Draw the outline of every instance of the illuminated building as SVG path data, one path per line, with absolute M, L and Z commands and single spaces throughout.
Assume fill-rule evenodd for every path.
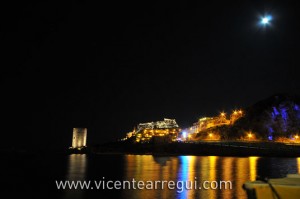
M 200 118 L 198 123 L 199 127 L 199 132 L 210 128 L 222 125 L 229 125 L 230 123 L 230 121 L 226 119 L 226 114 L 222 112 L 219 116 L 215 117 L 208 117 Z
M 79 148 L 86 147 L 87 133 L 87 128 L 73 128 L 73 133 L 72 144 L 72 148 Z
M 178 125 L 175 120 L 176 119 L 170 119 L 164 118 L 164 120 L 162 121 L 143 123 L 138 124 L 137 129 L 137 130 L 130 135 L 135 136 L 135 141 L 138 142 L 148 142 L 153 138 L 155 137 L 156 141 L 159 137 L 164 137 L 164 142 L 166 142 L 166 140 L 171 141 L 175 141 L 177 138 L 180 129 Z
M 227 116 L 225 112 L 221 112 L 219 116 L 213 117 L 204 117 L 199 119 L 198 122 L 194 123 L 193 126 L 188 129 L 190 129 L 189 133 L 198 133 L 207 129 L 223 125 L 230 125 L 234 124 L 237 120 L 243 116 L 244 116 L 244 112 L 241 110 L 234 110 L 232 114 L 230 115 L 230 119 L 227 119 Z
M 194 125 L 192 126 L 188 129 L 188 133 L 191 134 L 200 132 L 199 131 L 199 123 L 197 122 L 192 124 Z
M 227 119 L 227 115 L 225 112 L 221 112 L 218 116 L 214 117 L 205 117 L 201 118 L 190 127 L 185 129 L 181 132 L 181 130 L 175 120 L 176 119 L 169 119 L 165 118 L 161 121 L 142 123 L 138 124 L 137 128 L 127 134 L 126 138 L 124 140 L 131 138 L 137 142 L 148 142 L 152 139 L 153 140 L 163 140 L 163 142 L 170 141 L 175 141 L 181 138 L 181 140 L 192 140 L 195 138 L 195 134 L 199 133 L 208 129 L 224 125 L 231 125 L 235 123 L 238 119 L 245 115 L 242 110 L 234 110 L 232 114 L 228 117 L 231 119 Z M 217 135 L 211 135 L 208 139 L 216 139 Z M 180 131 L 182 135 L 178 137 Z
M 126 134 L 126 137 L 129 138 L 133 136 L 133 132 L 130 132 Z

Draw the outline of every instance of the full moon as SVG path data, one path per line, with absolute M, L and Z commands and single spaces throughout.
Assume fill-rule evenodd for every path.
M 265 25 L 269 24 L 271 19 L 272 19 L 271 16 L 266 16 L 261 18 L 261 22 L 264 26 Z
M 265 24 L 269 23 L 269 19 L 265 17 L 262 19 L 262 23 Z

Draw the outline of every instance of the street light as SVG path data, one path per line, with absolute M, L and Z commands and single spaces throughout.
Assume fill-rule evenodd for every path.
M 185 131 L 183 133 L 182 131 L 182 136 L 184 140 L 186 140 L 187 134 Z
M 251 139 L 252 138 L 252 134 L 250 133 L 248 133 L 248 138 Z

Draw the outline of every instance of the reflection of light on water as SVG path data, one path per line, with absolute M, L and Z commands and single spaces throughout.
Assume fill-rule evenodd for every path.
M 67 173 L 66 180 L 75 181 L 82 181 L 86 179 L 86 170 L 87 158 L 85 154 L 73 154 L 69 156 L 68 169 Z M 73 198 L 75 199 L 79 199 L 83 198 L 83 190 L 70 190 L 66 189 L 65 192 L 65 199 Z
M 236 164 L 236 173 L 237 171 L 235 178 L 231 180 L 234 180 L 233 190 L 237 193 L 234 194 L 239 198 L 245 197 L 246 192 L 244 191 L 242 187 L 245 182 L 249 180 L 249 160 L 248 158 L 244 158 L 240 157 L 242 158 L 235 158 L 237 159 Z
M 183 183 L 182 189 L 178 190 L 183 192 L 179 193 L 178 192 L 177 198 L 180 199 L 194 198 L 195 196 L 195 188 L 194 190 L 195 185 L 195 181 L 197 181 L 195 167 L 196 157 L 194 156 L 181 156 L 179 157 L 181 165 L 179 170 L 178 171 L 178 181 L 182 181 Z
M 223 173 L 222 180 L 227 181 L 233 180 L 233 172 L 234 168 L 233 164 L 235 160 L 236 162 L 236 158 L 229 157 L 225 157 L 222 162 L 222 166 L 224 169 L 220 171 Z M 233 195 L 232 191 L 228 190 L 224 190 L 223 193 L 224 198 L 233 198 Z
M 84 180 L 86 176 L 86 155 L 84 154 L 73 154 L 69 156 L 69 160 L 68 171 L 67 180 Z
M 196 172 L 195 169 L 196 157 L 194 156 L 188 156 L 189 163 L 188 172 L 188 180 L 194 182 L 194 184 L 192 184 L 192 188 L 188 193 L 188 198 L 195 198 L 195 192 L 196 190 L 194 189 L 195 185 Z
M 226 168 L 225 172 L 223 172 L 223 179 L 226 180 L 231 180 L 233 176 L 232 177 L 233 163 L 234 158 L 228 157 L 224 158 L 223 159 L 222 164 L 224 168 Z
M 249 157 L 249 161 L 250 173 L 250 180 L 252 181 L 256 180 L 257 170 L 257 159 L 258 161 L 259 157 Z
M 298 157 L 297 160 L 298 173 L 300 174 L 300 157 Z
M 204 180 L 209 180 L 210 176 L 210 164 L 209 157 L 207 156 L 203 157 L 201 157 L 197 159 L 198 164 L 199 162 L 200 170 L 197 170 L 197 174 L 199 181 L 200 187 L 201 185 L 200 183 Z M 197 192 L 199 196 L 200 194 L 200 198 L 210 198 L 210 191 L 208 190 L 200 190 Z
M 202 187 L 201 190 L 194 189 L 190 190 L 183 189 L 182 193 L 177 193 L 177 190 L 171 190 L 166 188 L 155 190 L 131 190 L 125 189 L 122 193 L 122 198 L 141 199 L 155 199 L 170 198 L 185 199 L 208 198 L 208 199 L 221 198 L 225 199 L 230 198 L 246 198 L 246 193 L 242 186 L 246 181 L 255 180 L 256 175 L 262 171 L 257 169 L 263 169 L 262 165 L 263 161 L 258 162 L 258 160 L 264 160 L 264 158 L 256 157 L 229 157 L 207 156 L 170 156 L 132 155 L 125 155 L 124 179 L 131 180 L 133 178 L 136 180 L 143 180 L 160 181 L 164 180 L 169 181 L 171 180 L 176 182 L 181 181 L 194 181 L 196 176 L 199 187 L 203 181 L 216 181 L 223 180 L 232 182 L 232 190 L 219 189 L 213 190 L 214 189 L 206 190 Z M 292 167 L 294 172 L 297 171 L 300 173 L 300 158 L 294 158 L 290 163 L 285 160 L 287 159 L 276 159 L 277 165 L 271 165 L 269 169 L 267 164 L 263 165 L 263 166 L 267 166 L 267 170 L 277 171 L 280 165 L 287 169 Z M 263 172 L 268 174 L 266 170 L 263 170 Z M 279 162 L 283 160 L 285 164 Z
M 188 180 L 188 170 L 189 164 L 188 160 L 189 156 L 181 156 L 179 157 L 181 165 L 181 166 L 178 173 L 178 181 L 184 181 Z M 184 187 L 182 190 L 179 191 L 183 191 L 182 192 L 178 194 L 178 199 L 186 199 L 187 197 L 187 191 Z
M 217 157 L 215 156 L 209 156 L 210 173 L 209 180 L 212 181 L 216 180 L 216 163 Z
M 165 181 L 173 180 L 177 177 L 178 165 L 178 158 L 176 157 L 144 155 L 126 155 L 125 157 L 124 180 L 129 180 L 130 182 L 133 178 L 137 181 L 141 180 L 147 183 L 148 180 L 154 181 L 158 181 L 167 180 Z M 165 185 L 164 189 L 154 189 L 150 190 L 144 189 L 139 190 L 129 189 L 124 189 L 123 192 L 124 198 L 138 199 L 151 198 L 174 198 L 174 190 L 168 190 Z
M 216 156 L 209 156 L 209 167 L 210 167 L 209 171 L 210 175 L 209 177 L 209 181 L 215 181 L 216 179 L 216 162 L 218 157 Z M 214 190 L 209 190 L 210 192 L 210 198 L 216 198 L 216 191 Z

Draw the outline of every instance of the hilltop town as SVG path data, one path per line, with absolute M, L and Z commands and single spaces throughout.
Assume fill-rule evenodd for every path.
M 221 112 L 219 116 L 211 117 L 205 117 L 201 118 L 190 127 L 183 129 L 180 128 L 175 119 L 169 119 L 165 118 L 161 121 L 142 123 L 138 124 L 136 128 L 134 128 L 132 132 L 127 133 L 123 141 L 130 139 L 138 143 L 144 143 L 152 141 L 157 142 L 165 142 L 188 141 L 197 140 L 199 134 L 204 132 L 209 129 L 213 129 L 216 127 L 226 125 L 232 125 L 240 118 L 244 116 L 244 112 L 241 110 L 234 110 L 228 118 L 226 112 Z M 211 133 L 209 133 L 206 139 L 205 138 L 202 140 L 220 140 L 220 135 Z
M 234 110 L 229 114 L 222 112 L 218 116 L 200 118 L 189 127 L 185 128 L 181 128 L 177 123 L 175 119 L 169 119 L 165 118 L 161 121 L 142 123 L 133 128 L 133 131 L 127 133 L 125 138 L 120 140 L 135 143 L 147 143 L 151 142 L 156 143 L 187 142 L 212 141 L 242 141 L 246 142 L 263 141 L 273 141 L 287 143 L 299 143 L 300 117 L 299 99 L 297 97 L 285 95 L 274 95 L 267 99 L 259 102 L 245 109 Z

